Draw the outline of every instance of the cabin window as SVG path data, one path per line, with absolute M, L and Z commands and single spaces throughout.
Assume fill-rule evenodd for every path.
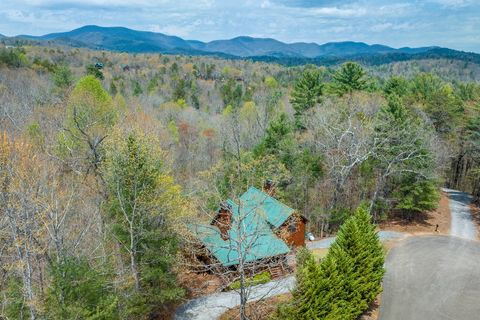
M 297 226 L 295 222 L 296 221 L 292 221 L 289 225 L 288 227 L 288 231 L 291 233 L 293 233 L 297 231 Z

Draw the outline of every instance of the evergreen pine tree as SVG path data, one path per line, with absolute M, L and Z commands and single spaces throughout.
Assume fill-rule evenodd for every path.
M 363 310 L 367 309 L 368 305 L 362 298 L 362 278 L 363 276 L 361 268 L 363 259 L 365 259 L 365 253 L 366 249 L 360 239 L 361 236 L 357 227 L 354 219 L 350 218 L 345 223 L 337 235 L 337 239 L 331 248 L 331 254 L 338 260 L 338 269 L 341 270 L 341 275 L 345 280 L 342 284 L 341 299 L 345 302 L 340 305 L 340 310 L 334 309 L 335 313 L 343 316 L 343 319 L 355 319 Z
M 289 302 L 279 306 L 274 318 L 280 320 L 289 320 L 302 319 L 311 311 L 312 307 L 310 301 L 306 298 L 310 297 L 313 298 L 314 294 L 312 295 L 316 280 L 318 280 L 315 276 L 319 270 L 319 266 L 316 262 L 314 257 L 308 249 L 300 249 L 297 253 L 296 285 L 292 292 L 293 299 Z
M 383 88 L 383 91 L 388 95 L 395 94 L 399 96 L 403 96 L 407 94 L 409 89 L 408 85 L 408 81 L 403 77 L 397 76 L 391 76 L 386 82 Z
M 381 290 L 381 282 L 384 272 L 383 266 L 384 260 L 384 252 L 375 230 L 375 226 L 371 222 L 371 217 L 366 208 L 361 207 L 356 210 L 355 214 L 344 223 L 337 234 L 337 239 L 330 249 L 328 254 L 320 263 L 316 263 L 313 256 L 302 251 L 299 259 L 301 263 L 297 272 L 297 284 L 292 293 L 293 297 L 291 302 L 280 307 L 276 315 L 277 319 L 306 319 L 353 320 L 363 313 L 374 300 Z
M 45 314 L 48 319 L 97 319 L 110 320 L 119 319 L 117 308 L 118 299 L 115 295 L 108 281 L 110 275 L 108 271 L 103 268 L 92 267 L 84 257 L 78 258 L 71 256 L 63 256 L 58 262 L 54 262 L 50 267 L 50 286 L 47 291 L 45 302 Z
M 354 91 L 358 91 L 365 90 L 368 85 L 366 77 L 366 73 L 364 69 L 358 64 L 353 62 L 347 62 L 342 64 L 341 68 L 334 73 L 333 77 L 333 81 L 332 88 L 335 93 L 341 96 L 348 93 L 352 93 Z
M 322 74 L 320 70 L 316 68 L 307 68 L 302 74 L 295 84 L 292 92 L 290 101 L 295 109 L 295 117 L 297 126 L 301 128 L 303 127 L 301 118 L 304 112 L 314 106 L 321 101 L 321 97 L 323 94 L 324 85 L 322 82 Z
M 118 240 L 125 263 L 129 263 L 129 277 L 131 281 L 124 287 L 126 300 L 121 302 L 125 306 L 127 318 L 134 318 L 140 315 L 149 314 L 181 297 L 184 292 L 178 285 L 175 270 L 175 259 L 178 248 L 177 236 L 171 226 L 170 219 L 174 214 L 183 214 L 185 206 L 180 187 L 174 183 L 173 178 L 169 175 L 164 167 L 161 150 L 157 149 L 152 137 L 146 137 L 138 133 L 132 132 L 126 138 L 122 138 L 110 147 L 106 164 L 106 180 L 108 188 L 108 201 L 105 208 L 108 216 L 114 238 Z
M 378 199 L 385 195 L 396 198 L 397 208 L 402 209 L 409 214 L 431 208 L 431 206 L 422 206 L 414 195 L 417 187 L 421 187 L 421 194 L 424 199 L 431 197 L 434 203 L 436 196 L 434 174 L 435 160 L 429 142 L 432 136 L 431 129 L 418 117 L 412 114 L 396 94 L 391 94 L 388 98 L 388 103 L 378 111 L 375 128 L 375 142 L 374 153 L 372 158 L 378 178 L 375 192 L 371 202 L 371 210 Z M 411 210 L 418 205 L 417 209 Z M 376 214 L 375 210 L 371 211 Z
M 292 167 L 294 159 L 294 154 L 295 141 L 292 122 L 288 118 L 287 114 L 281 113 L 276 119 L 270 122 L 269 126 L 266 130 L 265 138 L 254 148 L 254 154 L 256 157 L 268 155 L 276 155 L 282 163 L 289 168 Z
M 382 246 L 375 231 L 375 227 L 371 222 L 371 217 L 366 208 L 361 207 L 356 210 L 355 214 L 344 223 L 337 234 L 337 238 L 331 249 L 334 254 L 341 248 L 353 262 L 351 281 L 349 289 L 354 291 L 348 297 L 349 301 L 355 306 L 356 312 L 356 316 L 360 315 L 374 300 L 381 290 L 381 280 L 383 276 L 383 269 L 384 255 Z
M 303 319 L 314 318 L 317 301 L 318 286 L 321 286 L 322 278 L 320 275 L 320 269 L 313 256 L 314 255 L 310 255 L 299 272 L 297 272 L 299 284 L 293 293 L 295 303 L 293 311 L 294 315 L 293 319 Z
M 366 300 L 368 305 L 372 303 L 381 290 L 381 286 L 380 286 L 384 273 L 384 249 L 378 237 L 375 226 L 371 222 L 372 218 L 366 207 L 362 206 L 356 210 L 355 217 L 357 228 L 364 246 L 365 251 L 363 252 L 364 258 L 359 261 L 358 266 L 359 272 L 363 272 L 363 276 L 361 279 L 362 288 L 360 292 L 362 296 L 362 299 Z
M 393 193 L 394 198 L 399 199 L 396 208 L 402 210 L 405 218 L 412 219 L 414 214 L 435 209 L 438 205 L 440 197 L 435 180 L 422 178 L 412 174 L 407 174 L 397 183 L 398 187 Z
M 326 258 L 322 261 L 320 266 L 325 283 L 323 287 L 324 290 L 319 292 L 325 305 L 318 304 L 317 312 L 320 316 L 320 319 L 339 320 L 355 320 L 358 314 L 356 311 L 360 302 L 359 295 L 355 290 L 356 284 L 353 272 L 354 262 L 343 249 L 337 248 L 336 250 L 330 251 Z

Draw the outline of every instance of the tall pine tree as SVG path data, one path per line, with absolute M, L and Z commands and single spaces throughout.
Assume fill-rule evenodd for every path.
M 301 119 L 305 111 L 312 108 L 316 104 L 320 102 L 323 94 L 324 85 L 322 82 L 322 74 L 320 70 L 316 68 L 308 68 L 303 72 L 301 76 L 296 82 L 292 91 L 290 101 L 292 104 L 295 111 L 295 117 L 297 126 L 303 129 L 302 119 Z
M 340 96 L 343 96 L 344 94 L 351 93 L 354 91 L 358 91 L 365 90 L 368 84 L 367 82 L 365 70 L 358 64 L 354 62 L 347 62 L 342 64 L 341 68 L 335 72 L 333 76 L 333 80 L 332 87 L 333 91 Z
M 343 224 L 331 249 L 335 253 L 340 247 L 353 261 L 353 276 L 354 290 L 360 294 L 362 309 L 366 309 L 380 292 L 381 288 L 380 284 L 383 276 L 384 251 L 376 233 L 375 227 L 371 222 L 371 216 L 367 209 L 362 206 L 357 209 L 353 217 L 350 218 Z M 360 313 L 364 310 L 359 310 Z
M 125 265 L 129 264 L 129 271 L 125 276 L 125 299 L 121 303 L 127 318 L 132 319 L 147 314 L 151 314 L 179 298 L 183 296 L 183 289 L 178 286 L 175 271 L 175 261 L 178 239 L 172 227 L 171 219 L 174 215 L 179 216 L 184 212 L 185 205 L 180 188 L 168 173 L 163 163 L 162 151 L 157 148 L 153 137 L 146 137 L 138 133 L 131 133 L 125 138 L 120 138 L 110 148 L 108 155 L 106 178 L 108 189 L 108 200 L 106 207 L 113 237 L 118 242 Z
M 337 234 L 337 238 L 326 257 L 318 264 L 313 256 L 302 252 L 302 262 L 298 267 L 297 276 L 297 284 L 292 293 L 293 297 L 291 302 L 280 307 L 276 315 L 277 319 L 318 319 L 341 320 L 357 319 L 368 307 L 381 291 L 381 282 L 384 272 L 383 266 L 384 260 L 384 252 L 375 230 L 375 226 L 371 222 L 371 217 L 366 208 L 360 207 L 342 226 Z

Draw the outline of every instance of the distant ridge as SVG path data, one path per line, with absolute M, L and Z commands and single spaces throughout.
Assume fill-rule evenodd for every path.
M 226 40 L 217 40 L 206 42 L 195 40 L 186 40 L 179 37 L 152 32 L 134 30 L 123 27 L 103 27 L 92 25 L 88 25 L 67 32 L 53 33 L 41 36 L 20 35 L 12 38 L 18 38 L 43 42 L 46 41 L 68 46 L 135 53 L 158 53 L 196 55 L 215 55 L 230 58 L 246 58 L 254 60 L 269 61 L 288 64 L 319 63 L 332 64 L 347 60 L 357 60 L 372 64 L 388 61 L 388 62 L 427 58 L 444 58 L 464 60 L 480 63 L 480 55 L 438 47 L 427 47 L 413 48 L 405 47 L 397 49 L 379 44 L 370 45 L 362 42 L 333 42 L 322 44 L 298 42 L 294 43 L 286 43 L 270 38 L 258 38 L 242 36 Z
M 389 63 L 414 60 L 437 59 L 442 59 L 457 60 L 469 63 L 480 64 L 480 55 L 475 53 L 463 52 L 445 48 L 434 48 L 427 51 L 412 53 L 396 52 L 372 54 L 357 54 L 340 57 L 341 56 L 321 56 L 314 58 L 284 57 L 266 56 L 256 56 L 247 58 L 253 61 L 257 61 L 275 63 L 291 66 L 308 64 L 323 65 L 336 65 L 348 61 L 355 61 L 367 65 L 380 65 Z
M 360 42 L 333 42 L 320 45 L 313 43 L 306 43 L 300 42 L 288 44 L 271 38 L 256 38 L 244 36 L 226 40 L 216 40 L 209 42 L 204 42 L 196 40 L 185 40 L 181 38 L 158 33 L 143 31 L 138 31 L 122 27 L 103 27 L 92 25 L 88 25 L 68 32 L 55 33 L 39 36 L 20 35 L 16 37 L 37 40 L 54 40 L 66 44 L 118 51 L 137 52 L 196 52 L 223 53 L 229 55 L 241 57 L 266 56 L 283 56 L 312 58 L 329 55 L 338 56 L 346 56 L 356 54 L 369 54 L 397 52 L 413 53 L 427 51 L 433 47 L 419 48 L 406 48 L 396 49 L 379 44 L 370 45 Z

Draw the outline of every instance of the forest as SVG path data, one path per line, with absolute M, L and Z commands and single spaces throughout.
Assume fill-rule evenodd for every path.
M 277 198 L 309 219 L 308 230 L 319 237 L 347 233 L 350 227 L 373 232 L 365 213 L 370 213 L 375 224 L 397 215 L 408 221 L 438 205 L 440 186 L 472 193 L 475 202 L 480 202 L 480 88 L 477 62 L 456 61 L 454 57 L 365 65 L 347 61 L 340 64 L 288 66 L 260 61 L 157 54 L 130 54 L 65 47 L 26 46 L 0 49 L 0 319 L 160 319 L 188 296 L 188 289 L 181 285 L 178 276 L 192 269 L 190 223 L 208 221 L 223 199 L 235 199 L 252 186 L 261 187 L 267 179 L 274 182 Z M 299 275 L 327 272 L 338 260 L 342 239 L 320 268 L 303 256 Z M 295 309 L 287 305 L 279 314 L 296 320 Z M 376 269 L 376 282 L 383 274 Z M 373 294 L 362 291 L 362 299 Z M 353 318 L 359 310 L 350 310 Z M 301 289 L 292 294 L 302 296 Z

